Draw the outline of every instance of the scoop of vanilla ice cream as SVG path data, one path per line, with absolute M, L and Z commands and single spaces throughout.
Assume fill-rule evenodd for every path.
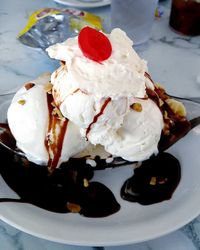
M 44 88 L 44 84 L 48 83 L 50 79 L 50 75 L 47 75 L 30 82 L 36 85 L 27 90 L 24 86 L 16 93 L 8 110 L 7 116 L 10 129 L 16 141 L 18 148 L 24 152 L 26 156 L 29 160 L 38 164 L 47 165 L 49 158 L 49 154 L 47 149 L 45 145 L 45 139 L 47 135 L 47 130 L 49 122 L 49 113 L 47 101 L 47 93 Z M 63 162 L 68 160 L 72 156 L 78 153 L 84 149 L 89 144 L 85 140 L 80 134 L 79 129 L 76 125 L 69 121 L 67 127 L 64 138 L 63 142 L 62 149 L 58 165 Z
M 121 97 L 116 100 L 112 100 L 109 98 L 105 98 L 97 99 L 94 95 L 89 95 L 81 91 L 77 91 L 77 92 L 73 94 L 66 97 L 64 102 L 60 104 L 60 109 L 63 115 L 76 124 L 85 132 L 82 132 L 83 136 L 86 136 L 86 131 L 87 129 L 92 123 L 97 124 L 102 124 L 106 130 L 107 125 L 115 129 L 119 128 L 123 122 L 123 118 L 126 114 L 129 108 L 128 101 L 127 97 Z
M 122 126 L 117 130 L 116 130 L 114 136 L 113 134 L 114 140 L 105 140 L 103 145 L 108 152 L 115 156 L 120 156 L 125 159 L 129 161 L 142 161 L 148 159 L 152 155 L 158 152 L 157 146 L 160 139 L 161 133 L 163 126 L 163 118 L 161 113 L 158 107 L 153 101 L 149 99 L 145 100 L 139 99 L 135 99 L 134 103 L 140 103 L 142 108 L 141 112 L 135 111 L 132 107 L 125 117 Z M 93 135 L 95 138 L 95 132 L 93 129 L 91 132 L 90 140 L 93 141 Z
M 110 97 L 114 99 L 120 96 L 133 96 L 141 98 L 145 96 L 145 78 L 144 74 L 147 70 L 146 62 L 139 57 L 132 47 L 133 43 L 132 42 L 121 29 L 114 29 L 110 34 L 106 34 L 111 43 L 112 47 L 112 54 L 108 59 L 100 63 L 92 61 L 84 56 L 78 44 L 78 37 L 68 39 L 64 42 L 48 47 L 47 51 L 50 57 L 66 62 L 67 78 L 65 73 L 60 74 L 59 78 L 57 78 L 58 74 L 54 74 L 51 80 L 53 84 L 58 85 L 57 81 L 61 82 L 63 81 L 67 84 L 63 84 L 62 88 L 57 88 L 57 98 L 59 98 L 59 93 L 62 97 L 63 93 L 68 94 L 70 90 L 79 88 L 85 92 L 94 94 L 100 98 L 103 97 Z
M 48 153 L 45 147 L 44 143 L 44 139 L 46 135 L 46 129 L 48 125 L 48 110 L 46 98 L 46 93 L 43 89 L 43 85 L 38 85 L 27 91 L 25 87 L 23 87 L 16 93 L 8 110 L 7 117 L 9 126 L 12 133 L 16 141 L 18 148 L 22 150 L 25 154 L 29 160 L 41 164 L 46 164 L 48 160 Z

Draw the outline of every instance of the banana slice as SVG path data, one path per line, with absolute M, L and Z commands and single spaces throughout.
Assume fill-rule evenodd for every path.
M 165 101 L 170 107 L 173 111 L 174 113 L 180 116 L 184 116 L 182 117 L 186 116 L 186 110 L 183 104 L 180 102 L 174 99 L 168 98 L 170 99 L 165 100 Z

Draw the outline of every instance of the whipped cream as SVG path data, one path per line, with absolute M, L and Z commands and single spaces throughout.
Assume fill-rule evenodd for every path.
M 57 89 L 57 98 L 60 92 L 61 97 L 65 92 L 66 96 L 78 88 L 87 93 L 95 95 L 99 98 L 106 97 L 110 97 L 113 99 L 123 96 L 129 97 L 132 96 L 143 98 L 146 93 L 145 78 L 144 74 L 147 70 L 147 63 L 139 57 L 132 47 L 133 43 L 121 29 L 115 29 L 109 34 L 107 34 L 112 46 L 112 54 L 108 59 L 100 63 L 92 61 L 84 56 L 78 45 L 78 37 L 67 39 L 65 42 L 51 46 L 47 50 L 49 57 L 63 61 L 66 63 L 67 74 L 63 73 L 58 76 L 58 74 L 53 74 L 51 80 L 53 84 L 58 85 L 58 83 L 63 82 L 62 90 Z

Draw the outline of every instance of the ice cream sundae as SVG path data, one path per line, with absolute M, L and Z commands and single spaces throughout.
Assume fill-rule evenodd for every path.
M 180 166 L 177 160 L 171 156 L 161 152 L 189 131 L 190 125 L 186 118 L 186 111 L 183 104 L 169 97 L 162 86 L 155 84 L 148 72 L 147 63 L 139 57 L 132 47 L 133 43 L 121 29 L 113 29 L 109 35 L 88 27 L 84 27 L 77 37 L 69 38 L 64 42 L 50 46 L 47 50 L 50 57 L 60 61 L 61 65 L 51 75 L 47 74 L 37 79 L 27 83 L 17 92 L 12 101 L 8 110 L 8 124 L 11 132 L 16 141 L 16 147 L 24 153 L 30 164 L 41 165 L 41 169 L 46 169 L 54 183 L 59 171 L 64 189 L 59 193 L 62 202 L 57 200 L 58 205 L 62 203 L 62 209 L 49 208 L 54 211 L 74 211 L 90 217 L 108 215 L 118 211 L 119 206 L 112 193 L 100 184 L 91 181 L 95 168 L 103 158 L 107 163 L 119 158 L 128 162 L 137 162 L 141 165 L 136 172 L 140 169 L 149 162 L 155 166 L 157 157 L 161 165 L 158 171 L 161 177 L 155 177 L 156 173 L 153 169 L 154 179 L 149 172 L 147 183 L 150 184 L 151 190 L 148 194 L 148 201 L 144 201 L 145 193 L 140 200 L 133 197 L 129 191 L 137 183 L 136 179 L 139 174 L 132 177 L 123 187 L 122 198 L 132 201 L 137 201 L 142 204 L 149 204 L 170 198 L 180 179 Z M 94 212 L 102 201 L 104 192 L 106 199 L 114 202 L 105 211 L 101 208 L 102 213 Z M 168 189 L 172 176 L 171 171 L 177 172 L 178 177 Z M 170 168 L 166 172 L 166 161 L 171 165 L 175 162 L 174 171 Z M 159 193 L 159 199 L 151 198 L 155 192 Z M 101 148 L 101 154 L 96 153 L 97 148 Z M 158 189 L 155 183 L 162 183 Z M 75 174 L 81 178 L 75 180 Z M 147 192 L 148 188 L 141 181 Z M 64 181 L 62 174 L 67 176 Z M 66 193 L 67 188 L 72 189 Z M 40 203 L 40 207 L 46 207 Z

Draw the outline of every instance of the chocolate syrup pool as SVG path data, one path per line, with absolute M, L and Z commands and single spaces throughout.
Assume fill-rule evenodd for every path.
M 22 157 L 14 155 L 4 148 L 0 146 L 0 151 L 1 163 L 0 167 L 2 176 L 7 184 L 19 195 L 20 199 L 4 198 L 0 198 L 0 202 L 18 202 L 29 203 L 50 211 L 61 213 L 75 212 L 87 217 L 106 217 L 119 211 L 120 205 L 111 190 L 103 184 L 92 180 L 95 173 L 94 169 L 86 163 L 86 159 L 71 159 L 66 163 L 63 164 L 52 173 L 50 174 L 45 166 L 39 166 L 26 160 Z M 151 204 L 165 200 L 171 197 L 180 180 L 181 172 L 180 165 L 177 159 L 168 153 L 160 153 L 159 155 L 148 160 L 142 163 L 140 167 L 134 170 L 134 175 L 127 180 L 125 182 L 121 189 L 121 197 L 126 200 L 133 202 L 138 202 L 144 205 Z M 98 171 L 105 171 L 103 170 L 95 170 Z
M 175 157 L 168 153 L 161 153 L 154 157 L 153 157 L 148 160 L 144 161 L 140 167 L 135 169 L 133 176 L 126 181 L 122 187 L 121 192 L 121 197 L 126 200 L 133 202 L 137 202 L 143 205 L 147 205 L 159 202 L 170 199 L 177 186 L 180 181 L 181 175 L 181 169 L 179 161 Z

